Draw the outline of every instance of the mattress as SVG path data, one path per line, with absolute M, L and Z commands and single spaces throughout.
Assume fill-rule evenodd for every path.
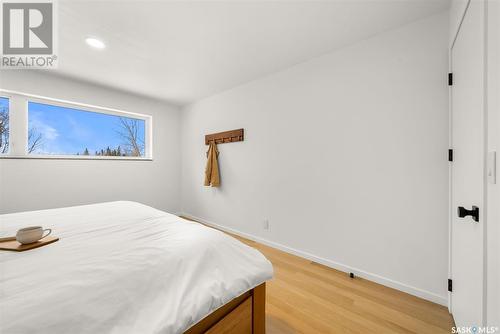
M 273 274 L 272 264 L 258 251 L 221 232 L 138 203 L 121 201 L 74 207 L 0 215 L 0 237 L 15 235 L 16 230 L 22 227 L 39 225 L 53 230 L 52 235 L 60 237 L 59 242 L 21 253 L 0 251 L 0 333 L 181 333 L 227 302 L 271 278 Z

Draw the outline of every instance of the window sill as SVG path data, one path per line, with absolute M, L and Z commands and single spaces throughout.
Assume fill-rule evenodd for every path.
M 72 156 L 50 155 L 25 155 L 21 156 L 17 155 L 0 155 L 0 159 L 27 159 L 32 160 L 30 159 L 39 160 L 95 160 L 118 161 L 153 161 L 153 158 L 141 157 L 122 157 L 100 156 Z

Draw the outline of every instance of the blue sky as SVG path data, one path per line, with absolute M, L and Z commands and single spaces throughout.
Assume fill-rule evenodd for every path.
M 42 145 L 38 148 L 36 153 L 45 154 L 74 155 L 79 151 L 80 155 L 87 147 L 91 155 L 98 150 L 105 149 L 109 146 L 112 149 L 123 145 L 124 141 L 117 132 L 121 130 L 118 116 L 104 114 L 85 111 L 62 107 L 29 102 L 28 112 L 29 128 L 35 128 L 38 133 L 42 134 Z M 145 120 L 139 120 L 139 126 L 138 136 L 144 143 L 145 133 Z

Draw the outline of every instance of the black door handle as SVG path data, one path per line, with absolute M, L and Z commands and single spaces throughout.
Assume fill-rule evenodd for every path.
M 474 221 L 479 222 L 479 208 L 473 205 L 471 210 L 468 210 L 463 207 L 458 207 L 458 217 L 463 218 L 467 216 L 471 216 Z

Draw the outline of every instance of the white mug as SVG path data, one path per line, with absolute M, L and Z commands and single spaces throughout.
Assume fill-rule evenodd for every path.
M 36 242 L 41 239 L 46 237 L 47 236 L 51 233 L 51 229 L 44 229 L 40 226 L 33 226 L 29 227 L 23 228 L 17 231 L 16 238 L 17 241 L 22 244 L 28 244 Z M 49 232 L 45 234 L 46 235 L 43 234 L 47 231 Z

